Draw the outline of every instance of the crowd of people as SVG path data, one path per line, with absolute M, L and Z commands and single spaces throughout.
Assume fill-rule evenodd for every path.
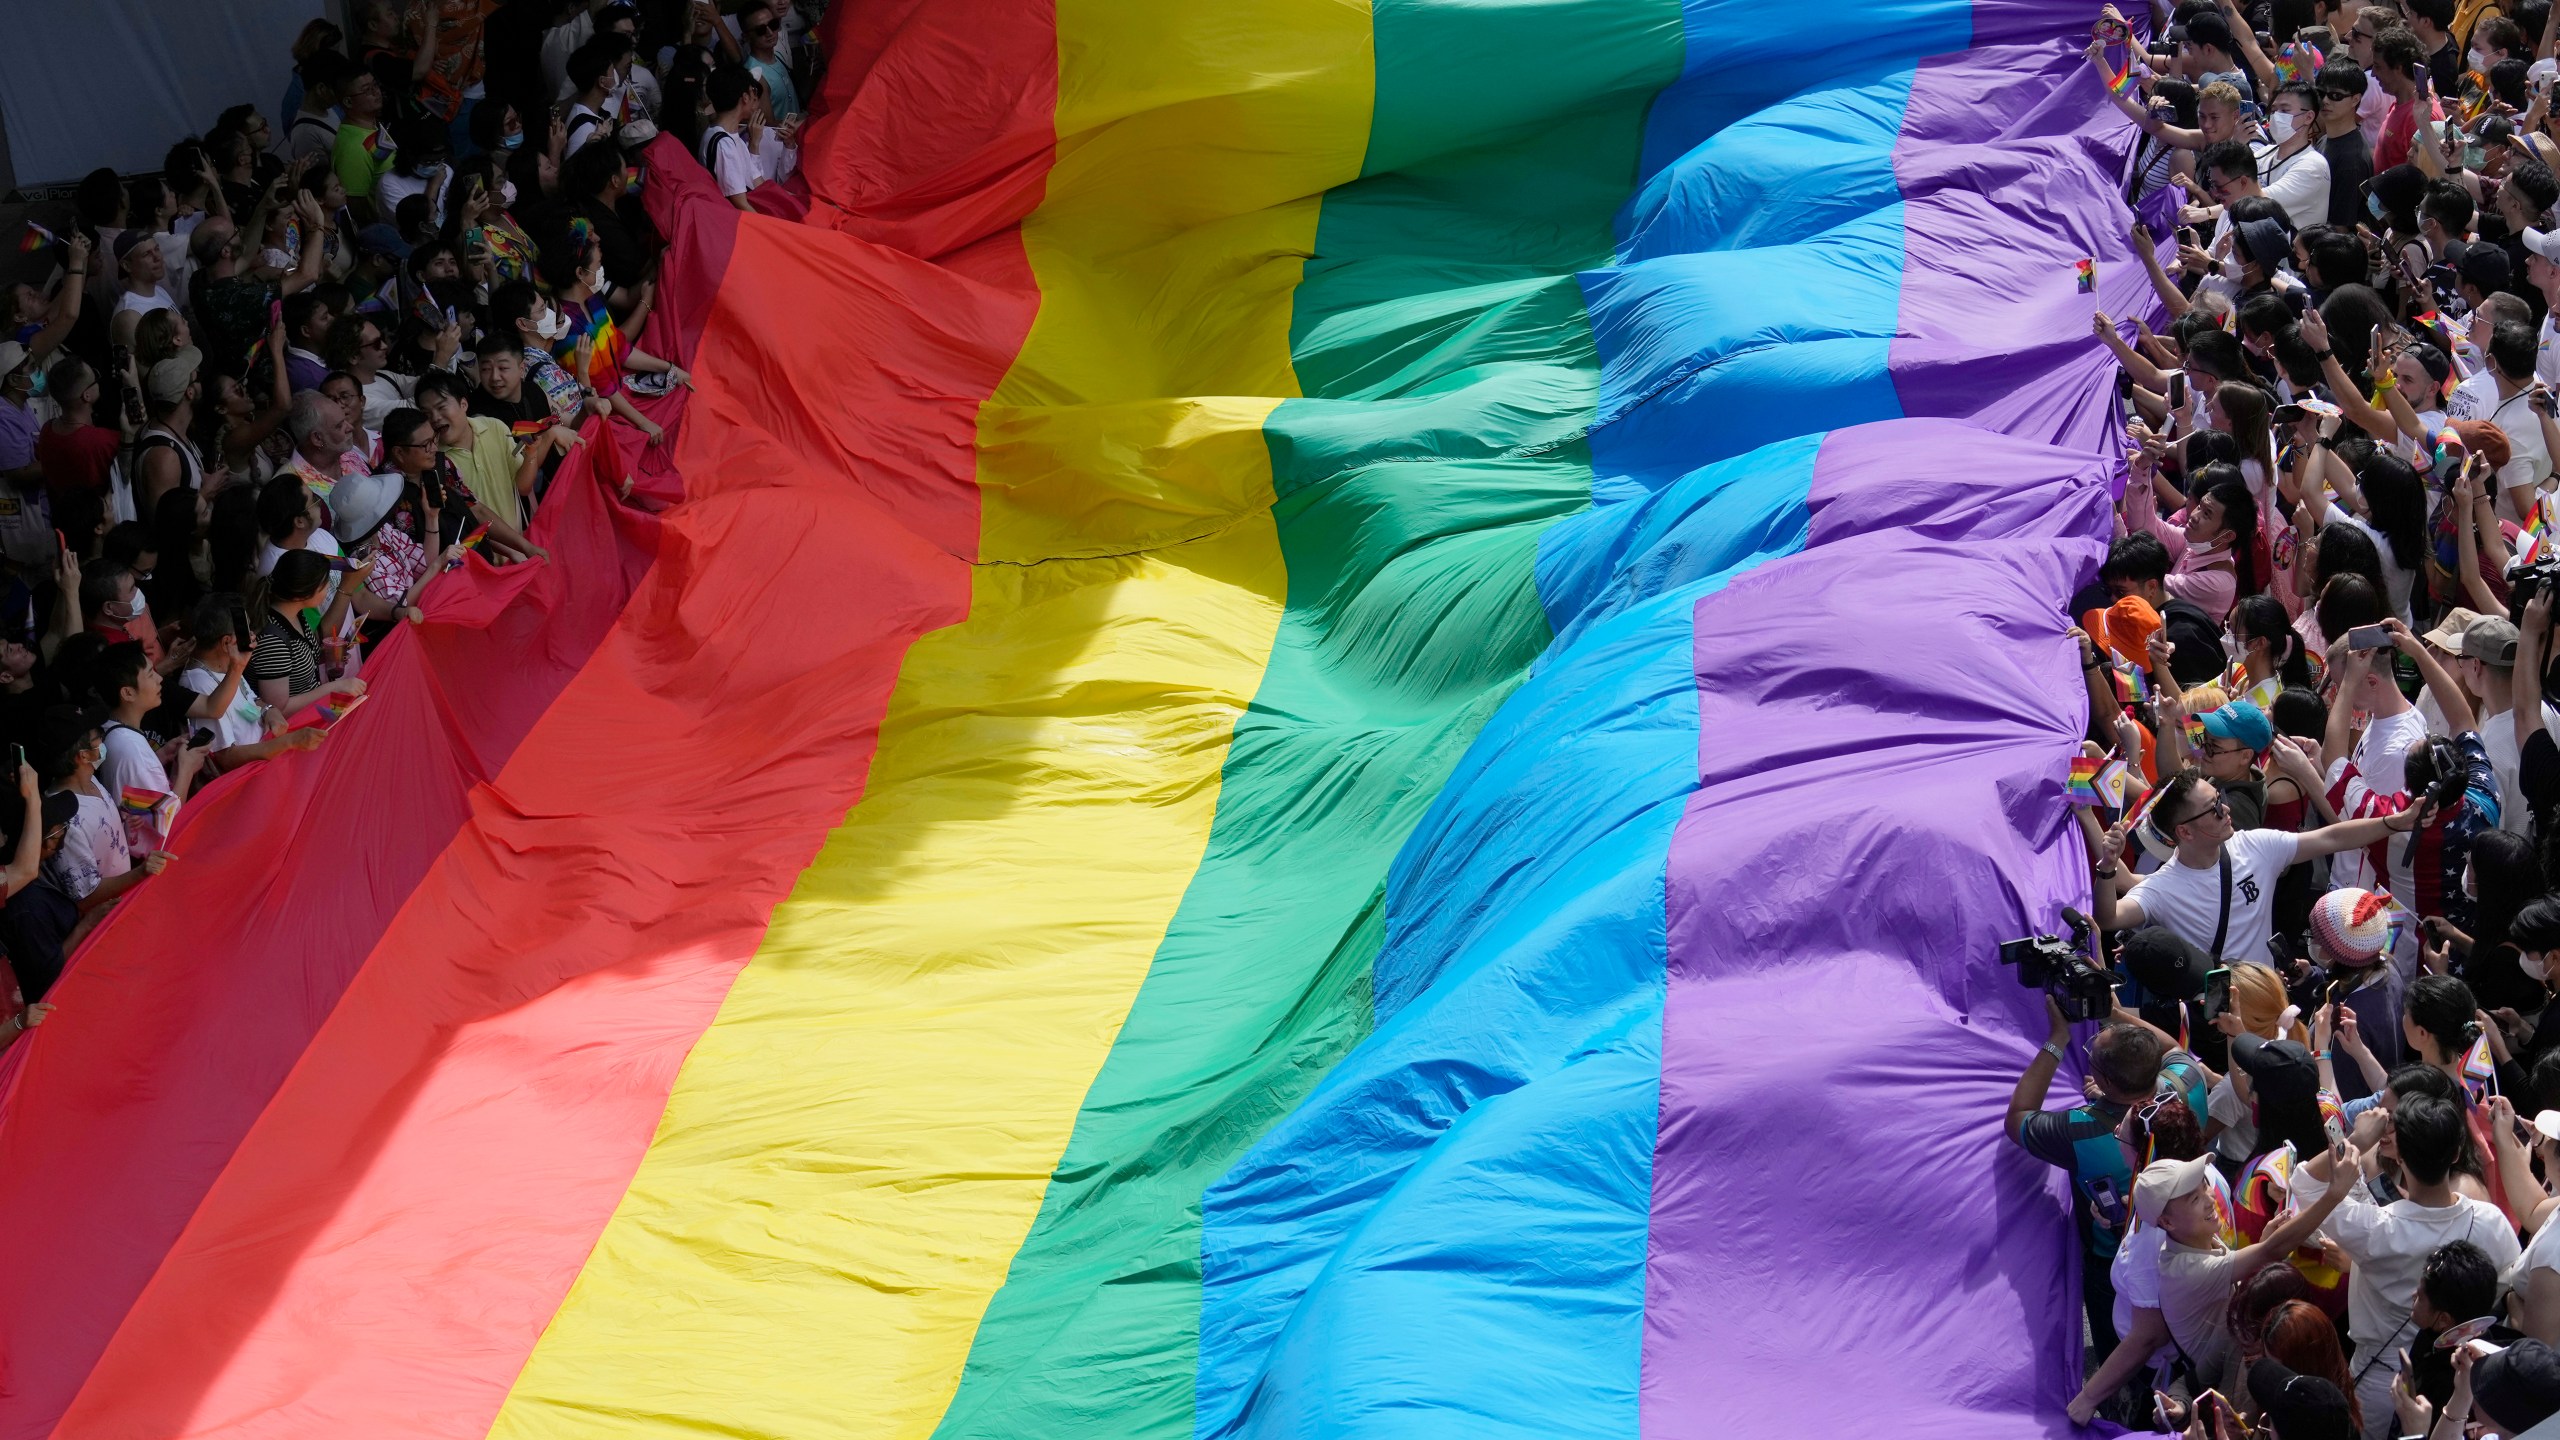
M 735 206 L 793 174 L 802 109 L 816 79 L 815 0 L 355 0 L 352 35 L 314 19 L 293 47 L 290 84 L 271 107 L 246 98 L 172 144 L 157 175 L 93 172 L 77 185 L 70 222 L 26 225 L 18 280 L 0 295 L 0 747 L 23 804 L 0 804 L 0 928 L 14 985 L 0 989 L 0 1048 L 43 1020 L 67 955 L 124 897 L 178 859 L 165 844 L 188 796 L 215 777 L 314 745 L 364 696 L 364 658 L 472 551 L 494 564 L 548 563 L 531 521 L 592 420 L 663 434 L 632 400 L 689 383 L 684 370 L 636 345 L 653 304 L 662 243 L 638 197 L 660 133 L 675 137 Z
M 2292 1440 L 2517 1434 L 2560 1412 L 2560 866 L 2560 711 L 2553 707 L 2560 362 L 2560 11 L 2548 0 L 2188 0 L 2137 28 L 2108 6 L 2087 43 L 2092 99 L 2140 125 L 2127 200 L 2176 232 L 2131 234 L 2167 325 L 2092 323 L 2119 363 L 2127 477 L 2100 581 L 2072 605 L 2092 720 L 2072 796 L 2091 858 L 2091 940 L 2103 998 L 2056 987 L 2047 1042 L 2018 1084 L 2005 1122 L 2013 1142 L 2070 1175 L 2091 1367 L 2069 1413 L 2220 1440 L 2257 1431 Z M 2053 1076 L 2076 1053 L 2086 1078 L 2079 1104 L 2046 1109 Z

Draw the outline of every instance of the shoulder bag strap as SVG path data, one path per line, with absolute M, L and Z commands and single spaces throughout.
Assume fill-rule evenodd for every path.
M 2212 958 L 2218 963 L 2222 960 L 2230 914 L 2233 885 L 2231 864 L 2226 845 L 2219 857 L 2219 867 L 2221 900 L 2217 927 L 2211 947 Z

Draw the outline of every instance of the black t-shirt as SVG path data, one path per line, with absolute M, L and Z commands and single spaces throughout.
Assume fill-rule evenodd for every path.
M 15 978 L 24 999 L 31 1003 L 42 999 L 59 977 L 64 966 L 64 943 L 80 921 L 77 903 L 43 873 L 0 907 L 0 942 L 4 942 Z
M 2398 1006 L 2394 1002 L 2393 988 L 2387 979 L 2379 979 L 2348 992 L 2342 1000 L 2356 1015 L 2361 1039 L 2386 1073 L 2401 1064 L 2404 1046 Z M 2334 1067 L 2341 1101 L 2357 1099 L 2373 1093 L 2359 1066 L 2343 1060 Z M 2377 963 L 2387 966 L 2387 959 Z
M 2526 741 L 2519 752 L 2517 782 L 2531 816 L 2536 835 L 2549 835 L 2555 820 L 2554 810 L 2560 809 L 2560 745 L 2547 730 L 2536 730 Z
M 502 400 L 483 388 L 476 388 L 470 395 L 467 408 L 471 414 L 487 416 L 505 421 L 511 426 L 538 421 L 550 421 L 552 413 L 547 399 L 531 379 L 520 383 L 518 396 L 512 401 Z
M 2449 34 L 2443 46 L 2426 58 L 2434 91 L 2441 96 L 2458 97 L 2462 92 L 2462 82 L 2465 68 L 2463 51 Z
M 2323 138 L 2316 144 L 2330 168 L 2331 182 L 2328 220 L 2331 225 L 2350 229 L 2369 218 L 2364 188 L 2374 174 L 2371 149 L 2359 127 L 2352 127 L 2341 135 Z M 2354 277 L 2359 284 L 2364 277 Z

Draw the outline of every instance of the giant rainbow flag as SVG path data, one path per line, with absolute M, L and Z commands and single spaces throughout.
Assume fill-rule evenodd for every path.
M 73 964 L 52 1021 L 8 1054 L 0 1116 L 0 1440 L 112 1437 L 1463 1437 L 2050 1436 L 2079 1375 L 2072 1231 L 2059 1179 L 2003 1142 L 1997 1121 L 2043 1013 L 1993 958 L 2086 885 L 2061 788 L 2085 712 L 2062 610 L 2104 548 L 2112 393 L 2090 314 L 2146 306 L 2119 188 L 2128 135 L 2079 55 L 2095 6 L 2058 0 L 837 0 L 798 219 L 738 214 L 663 148 L 649 196 L 673 242 L 646 346 L 691 366 L 664 449 L 597 432 L 537 521 L 552 564 L 466 572 L 372 660 L 375 698 L 316 751 L 226 779 L 184 810 L 170 872 L 139 890 Z

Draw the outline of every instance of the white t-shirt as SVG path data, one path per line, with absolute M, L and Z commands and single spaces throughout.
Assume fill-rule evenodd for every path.
M 2523 1290 L 2533 1270 L 2544 1269 L 2560 1270 L 2560 1226 L 2546 1223 L 2534 1236 L 2513 1265 L 2501 1274 L 2501 1287 L 2512 1290 Z
M 416 382 L 415 378 L 378 370 L 373 379 L 364 385 L 362 424 L 367 431 L 378 432 L 391 411 L 409 405 Z
M 760 177 L 756 158 L 741 136 L 722 127 L 714 126 L 705 131 L 701 151 L 724 197 L 740 195 L 753 188 Z
M 2523 802 L 2518 780 L 2520 753 L 2516 738 L 2513 713 L 2511 709 L 2480 717 L 2478 733 L 2500 786 L 2500 828 L 2512 834 L 2528 834 L 2531 827 L 2530 807 Z M 2545 701 L 2541 707 L 2545 729 L 2560 739 L 2560 710 Z
M 261 711 L 254 688 L 244 678 L 230 707 L 210 722 L 190 719 L 190 726 L 207 723 L 215 732 L 214 751 L 255 743 L 265 738 Z M 225 677 L 209 668 L 198 665 L 187 668 L 179 677 L 182 687 L 198 696 L 210 696 L 219 691 Z
M 86 788 L 72 789 L 78 808 L 67 830 L 64 844 L 46 867 L 58 886 L 75 899 L 85 899 L 103 880 L 126 874 L 132 866 L 119 811 L 92 777 Z
M 2538 333 L 2535 371 L 2536 377 L 2553 386 L 2560 387 L 2560 326 L 2555 326 L 2553 315 L 2547 313 Z
M 119 795 L 127 788 L 170 794 L 173 789 L 166 771 L 150 741 L 137 730 L 111 721 L 104 726 L 104 753 L 96 772 L 96 778 L 110 795 Z
M 2446 412 L 2449 418 L 2457 420 L 2481 419 L 2499 403 L 2494 379 L 2487 369 L 2479 369 L 2458 383 L 2448 403 Z
M 311 534 L 305 548 L 330 557 L 342 557 L 343 549 L 327 529 L 315 529 Z M 271 541 L 262 541 L 257 567 L 258 573 L 263 576 L 271 573 L 285 551 Z M 328 593 L 334 597 L 339 572 L 333 570 Z
M 385 172 L 376 182 L 375 201 L 376 212 L 387 221 L 393 219 L 401 202 L 412 196 L 426 194 L 433 182 L 434 176 L 411 176 L 398 169 Z M 440 192 L 429 213 L 429 224 L 440 228 L 444 220 L 443 194 L 450 193 L 449 185 L 444 192 Z
M 2130 1333 L 2134 1308 L 2160 1309 L 2159 1259 L 2166 1232 L 2155 1226 L 2140 1226 L 2120 1244 L 2109 1265 L 2115 1294 L 2113 1319 L 2118 1335 Z M 2177 1352 L 2174 1341 L 2160 1345 L 2151 1360 L 2154 1369 L 2173 1360 Z
M 2224 1129 L 2216 1135 L 2213 1144 L 2217 1153 L 2235 1165 L 2244 1165 L 2255 1153 L 2254 1143 L 2257 1135 L 2253 1104 L 2240 1098 L 2231 1077 L 2227 1074 L 2209 1090 L 2207 1119 L 2222 1122 Z
M 539 61 L 548 93 L 564 95 L 567 84 L 566 65 L 569 56 L 594 35 L 594 17 L 588 9 L 581 8 L 572 18 L 546 31 L 541 42 Z
M 2277 878 L 2296 856 L 2297 835 L 2285 831 L 2261 829 L 2237 832 L 2222 848 L 2232 863 L 2231 907 L 2221 955 L 2228 961 L 2270 964 L 2271 911 Z M 2175 859 L 2139 882 L 2130 893 L 2149 923 L 2158 924 L 2210 954 L 2223 905 L 2219 862 L 2192 868 Z
M 2500 517 L 2512 523 L 2523 524 L 2527 517 L 2516 515 L 2506 492 L 2512 489 L 2539 486 L 2550 480 L 2554 462 L 2542 433 L 2539 412 L 2533 408 L 2525 391 L 2502 400 L 2496 398 L 2494 388 L 2476 418 L 2495 423 L 2508 440 L 2512 459 L 2496 473 L 2499 490 L 2496 500 Z
M 133 312 L 139 314 L 147 314 L 157 310 L 176 308 L 177 302 L 165 285 L 156 285 L 149 294 L 137 294 L 128 290 L 119 292 L 115 313 Z
M 2282 207 L 2295 230 L 2325 223 L 2330 203 L 2331 169 L 2316 143 L 2281 161 L 2271 159 L 2277 147 L 2271 145 L 2261 148 L 2257 156 L 2263 193 Z
M 2372 719 L 2357 742 L 2349 759 L 2369 787 L 2385 796 L 2405 791 L 2405 754 L 2413 747 L 2423 743 L 2426 735 L 2426 720 L 2413 706 L 2393 714 Z
M 575 154 L 588 143 L 610 133 L 609 119 L 602 111 L 581 102 L 572 104 L 565 121 L 566 144 L 563 154 Z
M 2462 1239 L 2479 1246 L 2502 1272 L 2522 1253 L 2513 1228 L 2495 1206 L 2461 1195 L 2444 1208 L 2425 1207 L 2407 1199 L 2376 1207 L 2361 1183 L 2337 1206 L 2321 1229 L 2353 1258 L 2349 1273 L 2349 1330 L 2359 1354 L 2382 1356 L 2382 1362 L 2397 1370 L 2396 1350 L 2409 1342 L 2408 1322 L 2426 1258 L 2439 1245 Z M 2299 1168 L 2292 1176 L 2294 1205 L 2307 1208 L 2325 1196 L 2329 1187 Z

